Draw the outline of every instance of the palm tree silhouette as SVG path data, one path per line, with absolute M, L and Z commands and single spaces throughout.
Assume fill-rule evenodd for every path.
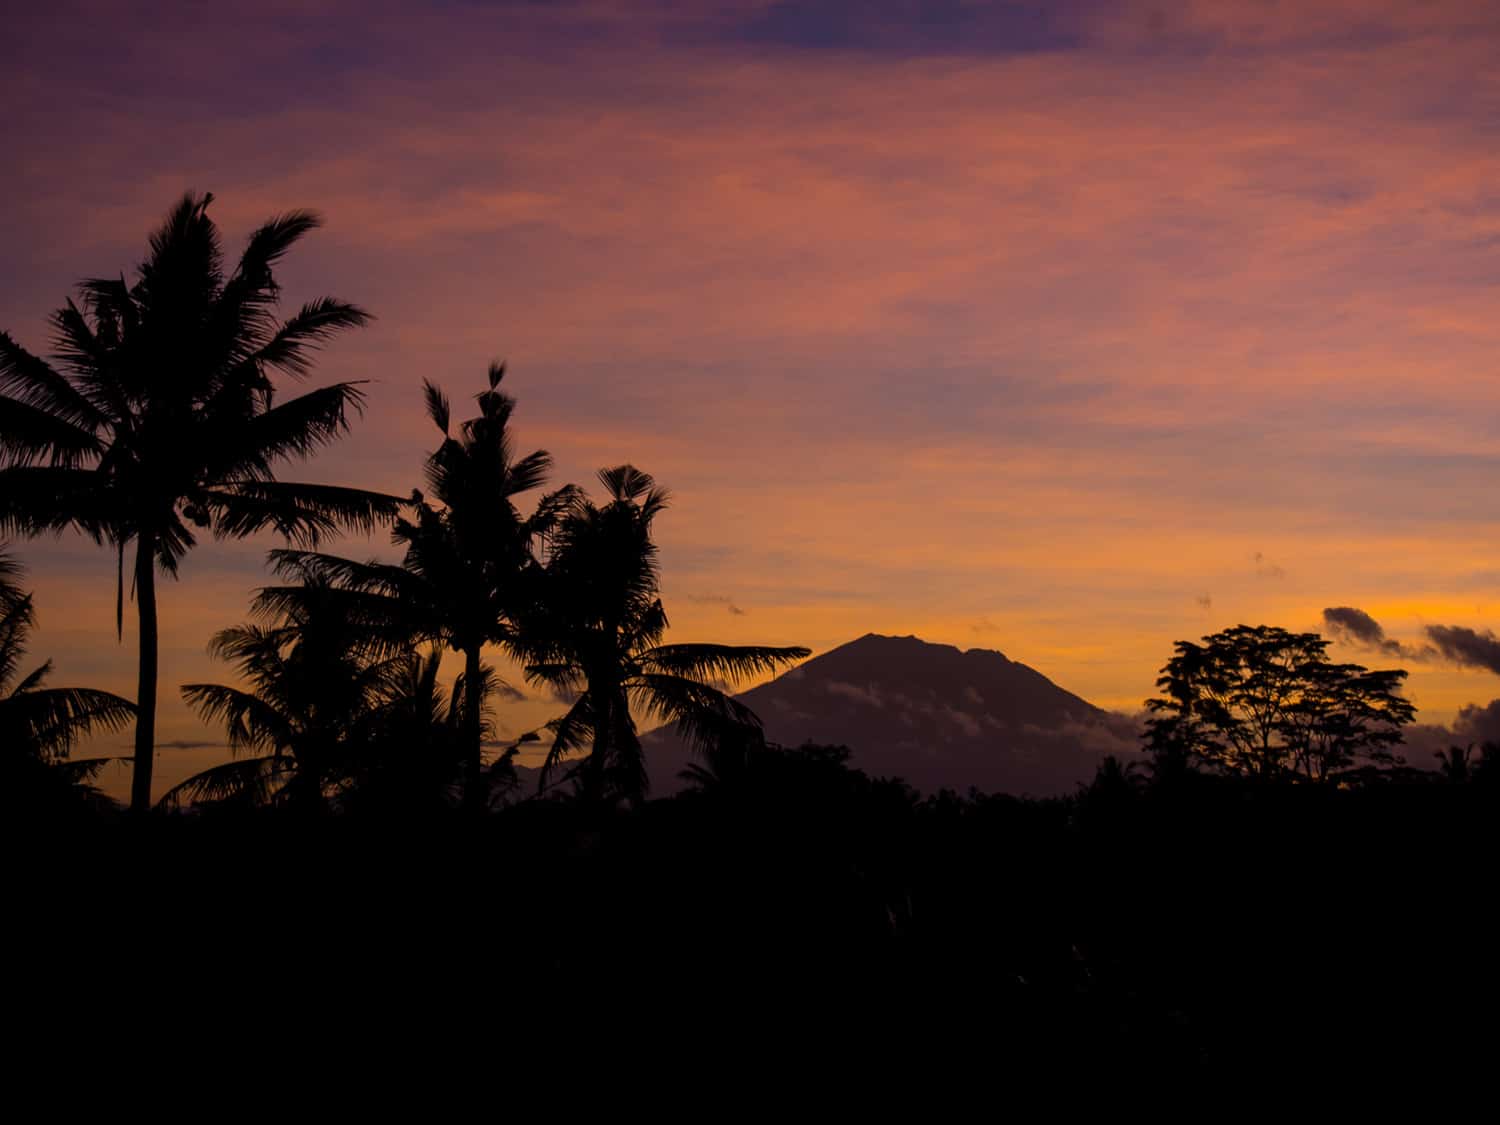
M 210 643 L 210 653 L 235 665 L 251 690 L 219 684 L 201 683 L 182 685 L 182 696 L 208 721 L 224 724 L 231 753 L 259 752 L 197 774 L 165 794 L 160 803 L 168 807 L 204 800 L 240 799 L 256 805 L 286 801 L 308 810 L 322 809 L 326 792 L 347 780 L 359 768 L 358 753 L 368 745 L 410 678 L 409 652 L 390 653 L 369 644 L 366 632 L 346 615 L 347 600 L 325 585 L 312 582 L 298 604 L 272 625 L 248 624 L 220 631 Z
M 368 731 L 368 744 L 361 749 L 344 802 L 347 807 L 384 813 L 420 814 L 444 811 L 468 790 L 468 677 L 460 673 L 450 694 L 439 681 L 442 647 L 435 645 L 424 651 L 405 653 L 390 700 Z M 485 808 L 514 788 L 517 782 L 513 761 L 520 742 L 505 749 L 483 772 Z M 492 697 L 495 681 L 493 669 L 482 664 L 477 690 L 481 700 Z M 493 716 L 488 706 L 481 707 L 481 737 L 487 739 L 494 734 Z M 535 740 L 533 733 L 520 741 Z
M 213 196 L 187 194 L 150 238 L 150 253 L 131 286 L 122 278 L 89 280 L 52 318 L 55 367 L 0 332 L 0 527 L 29 535 L 75 528 L 118 550 L 117 631 L 122 627 L 125 552 L 134 543 L 134 589 L 139 615 L 139 657 L 132 810 L 149 808 L 155 731 L 158 649 L 155 568 L 174 576 L 198 529 L 237 539 L 269 528 L 308 547 L 341 528 L 366 529 L 397 514 L 399 499 L 366 491 L 275 480 L 275 466 L 283 460 L 305 458 L 346 431 L 349 413 L 363 404 L 358 384 L 345 381 L 277 402 L 271 375 L 308 376 L 316 348 L 338 332 L 367 323 L 368 315 L 356 306 L 328 297 L 315 299 L 284 323 L 273 312 L 280 293 L 273 271 L 286 251 L 321 222 L 312 212 L 295 211 L 273 218 L 254 233 L 234 270 L 226 275 L 218 230 L 206 213 Z
M 649 475 L 627 464 L 598 473 L 611 500 L 601 508 L 580 492 L 573 494 L 549 539 L 546 596 L 535 604 L 520 633 L 530 678 L 573 700 L 567 713 L 552 724 L 553 741 L 542 771 L 542 784 L 568 755 L 585 749 L 588 755 L 574 769 L 584 795 L 591 800 L 640 799 L 649 785 L 632 707 L 647 718 L 670 723 L 700 751 L 759 732 L 761 723 L 751 710 L 715 687 L 774 670 L 810 654 L 807 648 L 660 643 L 669 624 L 659 594 L 658 551 L 651 537 L 652 523 L 669 499 Z
M 514 498 L 543 485 L 552 462 L 549 454 L 541 450 L 516 458 L 508 427 L 516 401 L 500 389 L 504 365 L 490 364 L 486 388 L 476 398 L 481 412 L 452 433 L 450 401 L 433 382 L 423 381 L 427 412 L 444 437 L 440 445 L 427 459 L 423 474 L 435 507 L 419 490 L 412 495 L 416 518 L 396 521 L 392 539 L 407 548 L 402 566 L 358 562 L 312 551 L 273 551 L 273 564 L 279 573 L 315 577 L 346 590 L 369 627 L 391 639 L 418 638 L 440 642 L 464 656 L 463 682 L 480 688 L 459 693 L 466 752 L 464 802 L 471 809 L 487 808 L 490 788 L 483 762 L 484 706 L 498 678 L 481 663 L 487 644 L 515 649 L 515 622 L 521 602 L 535 596 L 538 566 L 532 545 L 555 521 L 577 491 L 571 487 L 543 496 L 531 517 L 521 516 Z M 295 601 L 300 585 L 267 592 L 267 597 Z
M 1439 760 L 1438 773 L 1445 781 L 1456 784 L 1468 783 L 1474 775 L 1476 764 L 1474 746 L 1470 743 L 1466 748 L 1451 744 L 1446 751 L 1438 751 L 1434 754 Z
M 85 688 L 51 688 L 44 686 L 53 666 L 49 660 L 17 679 L 36 620 L 32 596 L 20 589 L 21 567 L 0 547 L 0 766 L 1 790 L 12 800 L 25 793 L 27 802 L 70 795 L 93 779 L 110 758 L 67 760 L 77 740 L 97 730 L 115 730 L 126 726 L 136 711 L 132 703 L 109 692 Z

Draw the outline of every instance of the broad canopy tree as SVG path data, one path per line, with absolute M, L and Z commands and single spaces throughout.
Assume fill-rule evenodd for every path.
M 236 539 L 269 529 L 309 548 L 338 529 L 366 530 L 397 515 L 400 499 L 364 490 L 280 481 L 274 476 L 280 463 L 307 457 L 345 432 L 363 397 L 356 382 L 340 382 L 280 401 L 272 376 L 307 377 L 315 349 L 338 333 L 367 323 L 365 311 L 329 296 L 312 301 L 283 323 L 274 312 L 281 292 L 274 271 L 286 252 L 321 221 L 312 212 L 294 211 L 271 219 L 252 235 L 236 266 L 226 270 L 218 229 L 207 213 L 212 197 L 188 194 L 150 238 L 150 252 L 130 284 L 122 277 L 87 280 L 52 318 L 53 357 L 43 360 L 0 331 L 0 531 L 33 535 L 75 528 L 118 551 L 117 629 L 123 615 L 125 553 L 134 549 L 133 588 L 139 615 L 138 682 L 132 808 L 144 811 L 150 804 L 157 687 L 156 571 L 175 576 L 198 531 Z
M 1241 625 L 1203 638 L 1201 643 L 1179 641 L 1156 684 L 1163 694 L 1148 701 L 1147 745 L 1161 767 L 1188 766 L 1239 776 L 1337 782 L 1360 770 L 1400 764 L 1393 748 L 1401 742 L 1401 728 L 1413 720 L 1416 708 L 1399 694 L 1405 670 L 1370 670 L 1358 664 L 1335 664 L 1327 658 L 1328 641 L 1315 633 L 1293 633 L 1277 627 Z

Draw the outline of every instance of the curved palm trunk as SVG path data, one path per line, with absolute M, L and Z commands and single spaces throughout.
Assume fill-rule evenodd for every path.
M 488 805 L 483 776 L 481 702 L 479 687 L 482 675 L 480 646 L 474 645 L 465 649 L 465 703 L 463 715 L 466 755 L 464 806 L 472 812 L 482 812 Z
M 158 628 L 154 578 L 155 571 L 154 538 L 143 532 L 139 537 L 135 569 L 135 582 L 139 624 L 137 710 L 132 786 L 131 811 L 137 815 L 150 810 L 153 767 L 158 668 Z

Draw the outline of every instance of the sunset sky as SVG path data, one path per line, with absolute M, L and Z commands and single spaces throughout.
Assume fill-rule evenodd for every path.
M 368 306 L 378 321 L 326 350 L 314 380 L 372 379 L 366 416 L 336 450 L 285 474 L 409 493 L 436 432 L 421 412 L 420 379 L 434 378 L 459 402 L 478 390 L 489 359 L 508 359 L 519 444 L 553 452 L 560 483 L 627 460 L 656 475 L 676 497 L 658 524 L 673 638 L 808 645 L 818 653 L 871 630 L 1002 650 L 1101 706 L 1136 711 L 1175 641 L 1243 622 L 1320 629 L 1323 607 L 1358 606 L 1414 646 L 1431 624 L 1493 629 L 1500 607 L 1500 4 L 1456 3 L 720 2 L 76 4 L 60 0 L 9 14 L 0 50 L 6 173 L 0 180 L 0 328 L 45 351 L 48 316 L 80 278 L 131 271 L 151 229 L 185 189 L 214 192 L 211 212 L 236 248 L 259 221 L 294 206 L 322 210 L 328 224 L 293 253 L 281 274 L 289 309 L 325 292 Z M 162 592 L 161 785 L 177 780 L 218 741 L 177 699 L 181 681 L 229 678 L 204 652 L 212 632 L 242 619 L 269 541 L 200 548 Z M 31 654 L 56 660 L 56 681 L 134 693 L 134 635 L 114 639 L 114 557 L 85 541 L 67 538 L 12 545 L 29 568 L 42 624 Z M 1406 663 L 1423 722 L 1451 722 L 1461 706 L 1500 697 L 1495 672 L 1433 657 Z M 506 713 L 513 732 L 552 713 L 535 700 Z M 382 535 L 334 549 L 396 557 Z M 1380 664 L 1382 655 L 1341 645 L 1335 655 Z

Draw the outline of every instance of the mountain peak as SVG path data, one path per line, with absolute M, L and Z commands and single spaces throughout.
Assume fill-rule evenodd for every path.
M 921 649 L 943 650 L 960 655 L 987 655 L 999 657 L 1003 660 L 1008 660 L 1000 650 L 976 647 L 964 650 L 950 644 L 928 641 L 913 634 L 900 635 L 869 632 L 852 641 L 831 650 L 830 653 L 849 649 L 859 646 L 875 649 L 885 648 L 891 650 L 903 649 L 914 652 Z
M 925 792 L 945 788 L 1039 795 L 1065 794 L 1092 777 L 1104 753 L 1133 754 L 1138 748 L 1138 735 L 1131 720 L 1101 710 L 1031 668 L 990 649 L 969 649 L 871 632 L 817 656 L 739 697 L 761 717 L 769 741 L 792 747 L 806 742 L 850 747 L 852 764 L 875 776 L 899 776 Z M 659 785 L 665 770 L 652 769 Z

